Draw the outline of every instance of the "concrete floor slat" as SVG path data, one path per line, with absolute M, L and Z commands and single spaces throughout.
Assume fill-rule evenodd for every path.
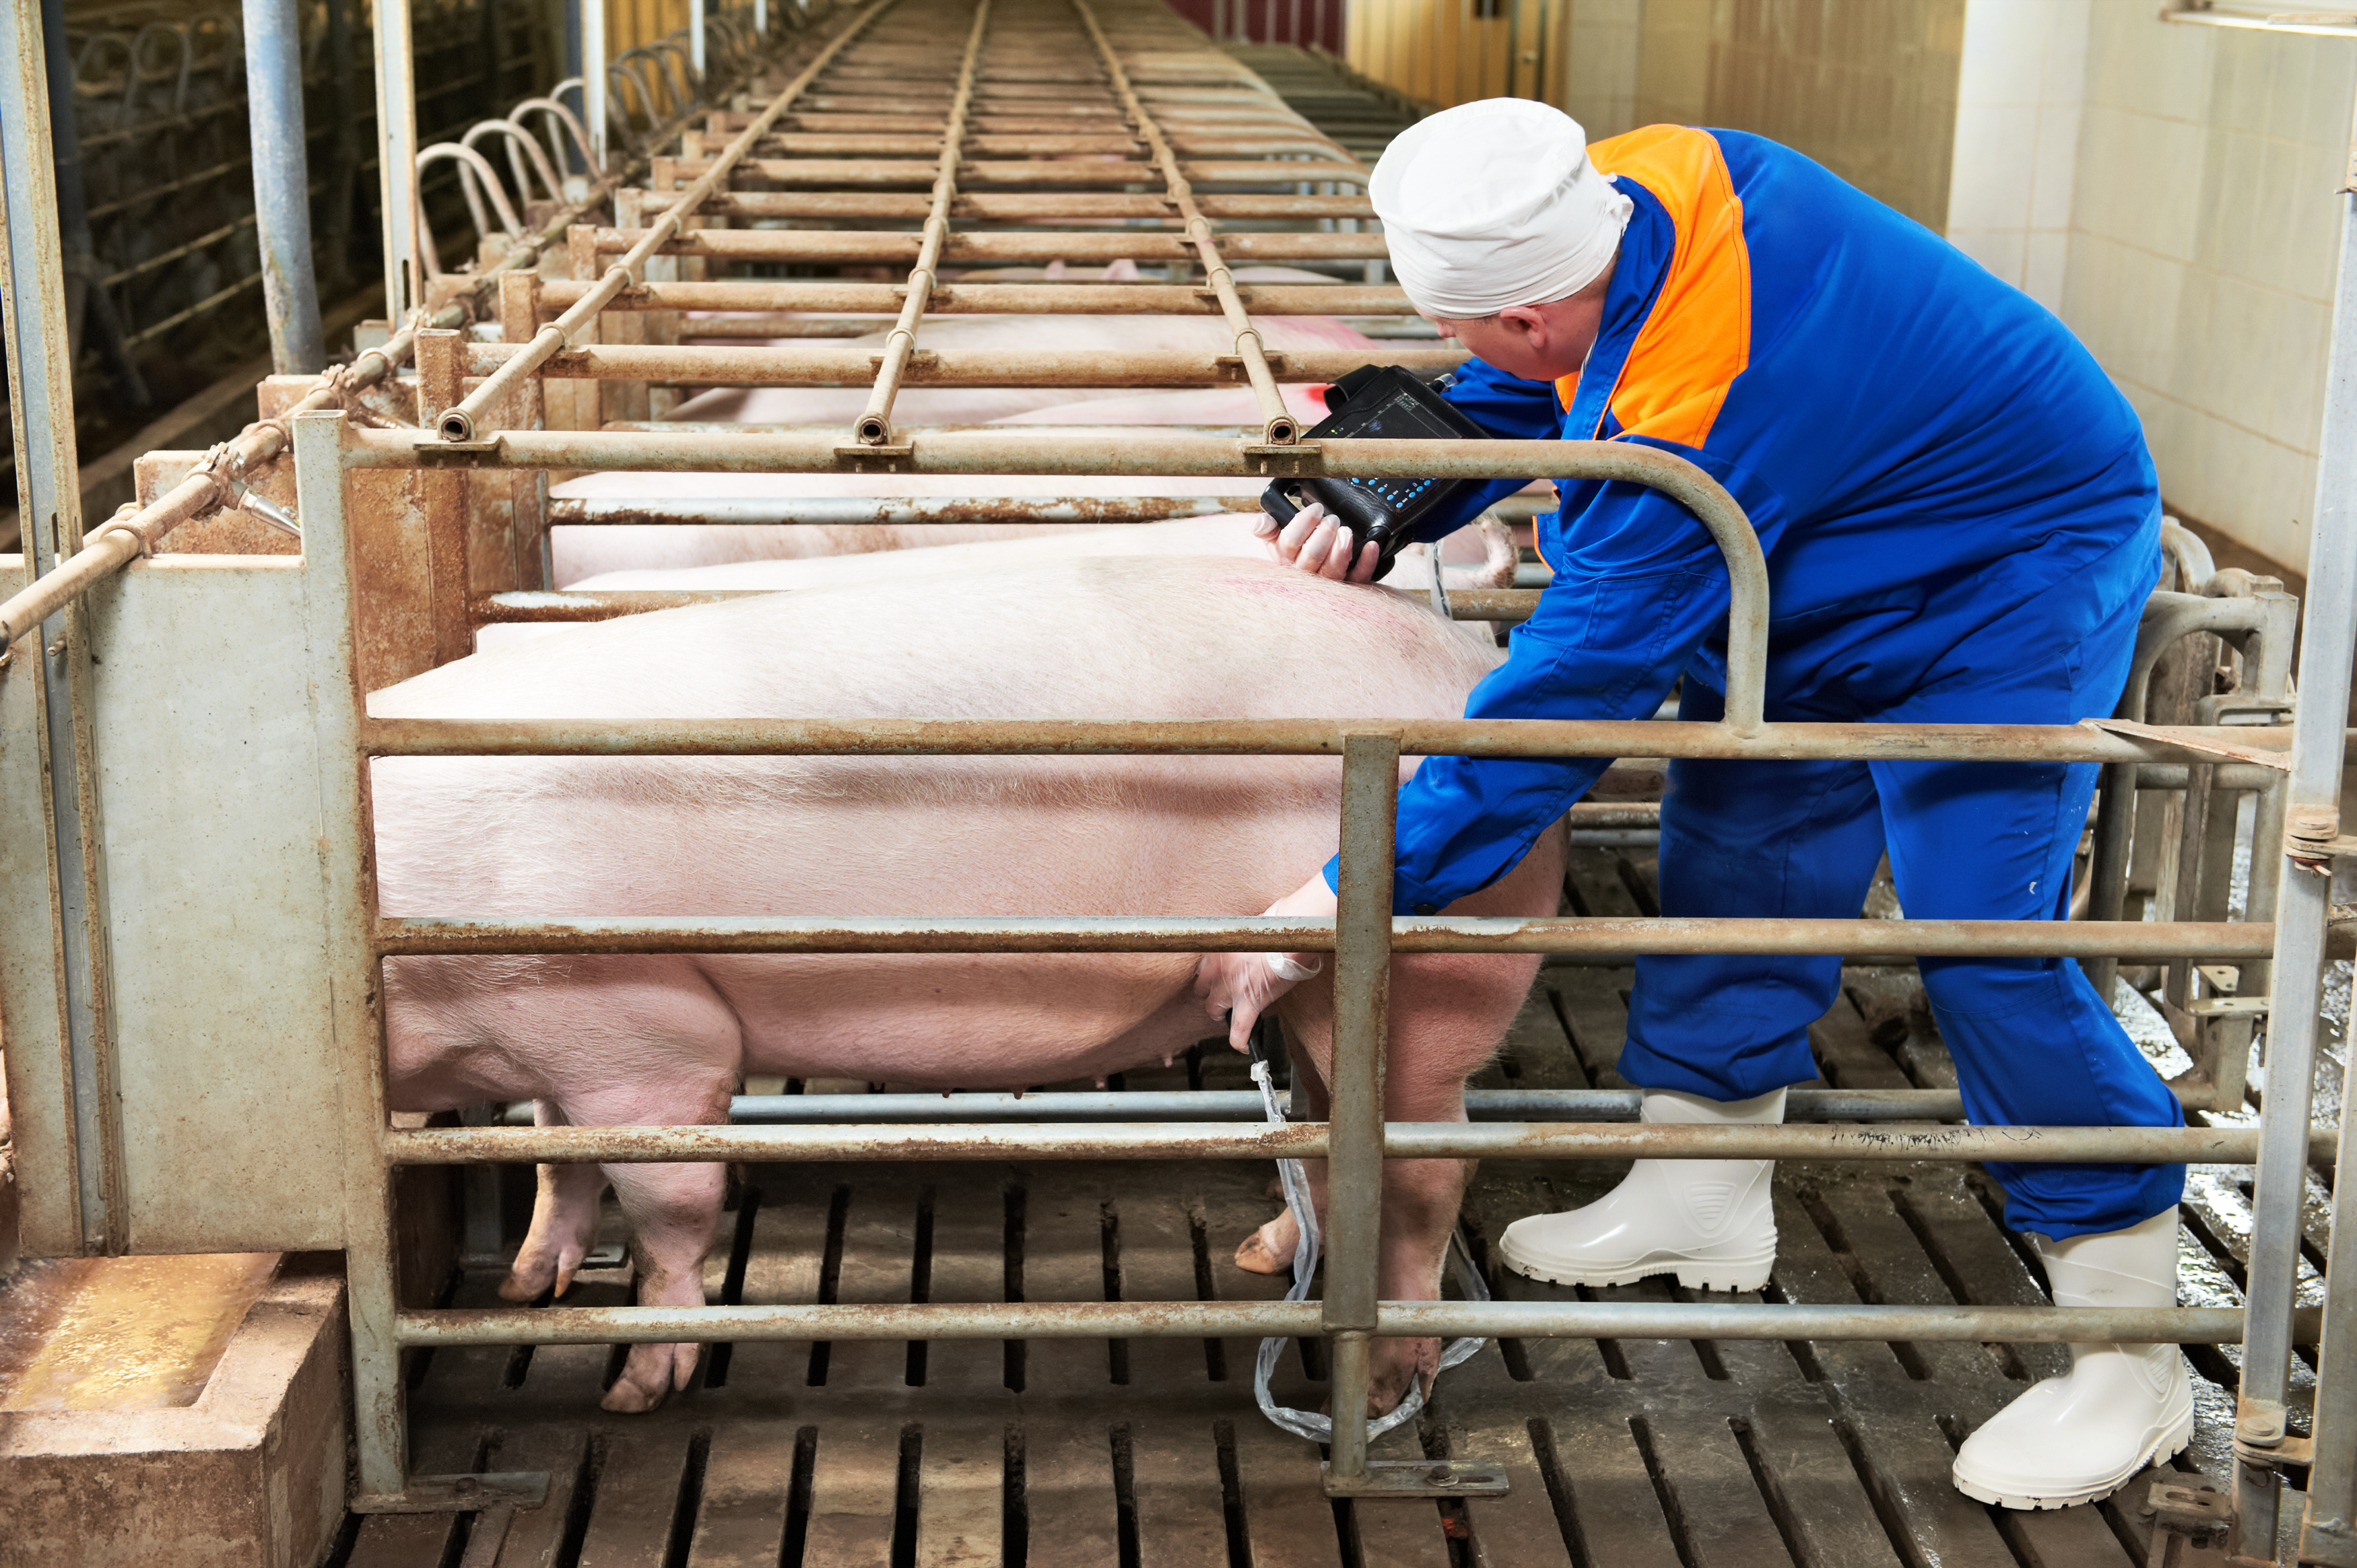
M 1644 1417 L 1641 1449 L 1650 1446 L 1660 1485 L 1677 1511 L 1677 1532 L 1698 1568 L 1756 1568 L 1790 1563 L 1791 1558 L 1729 1420 L 1722 1415 L 1674 1408 Z
M 706 1455 L 701 1492 L 685 1568 L 774 1568 L 780 1562 L 791 1504 L 800 1430 L 789 1423 L 727 1422 L 714 1428 Z
M 1506 1417 L 1487 1419 L 1469 1427 L 1451 1426 L 1449 1455 L 1503 1466 L 1512 1487 L 1505 1496 L 1471 1498 L 1464 1505 L 1478 1568 L 1573 1568 L 1544 1475 L 1524 1423 Z
M 1271 1425 L 1254 1413 L 1234 1422 L 1234 1455 L 1247 1547 L 1254 1568 L 1341 1568 L 1340 1547 L 1333 1506 L 1323 1493 L 1319 1449 Z
M 1101 1568 L 1120 1563 L 1120 1534 L 1111 1434 L 1102 1420 L 1080 1419 L 1051 1420 L 1034 1417 L 1023 1427 L 1024 1493 L 1028 1568 Z
M 689 1434 L 675 1427 L 614 1434 L 606 1438 L 596 1496 L 578 1561 L 579 1568 L 662 1568 L 671 1542 L 690 1459 Z
M 1129 1477 L 1140 1568 L 1196 1568 L 1226 1561 L 1227 1528 L 1215 1434 L 1210 1419 L 1174 1415 L 1150 1418 L 1128 1428 Z M 1196 1376 L 1201 1376 L 1199 1352 Z
M 1680 1568 L 1681 1562 L 1660 1498 L 1619 1401 L 1553 1403 L 1545 1423 L 1556 1473 L 1563 1485 L 1584 1562 L 1600 1568 Z
M 1904 1568 L 1820 1402 L 1763 1401 L 1747 1419 L 1749 1455 L 1761 1474 L 1761 1487 L 1803 1563 L 1813 1568 Z
M 1004 1426 L 950 1418 L 923 1423 L 918 1478 L 918 1516 L 914 1559 L 915 1568 L 978 1568 L 1002 1561 L 1006 1440 Z
M 838 1417 L 822 1424 L 813 1464 L 811 1504 L 802 1560 L 803 1568 L 874 1568 L 889 1561 L 893 1547 L 903 1437 L 899 1422 L 883 1416 Z

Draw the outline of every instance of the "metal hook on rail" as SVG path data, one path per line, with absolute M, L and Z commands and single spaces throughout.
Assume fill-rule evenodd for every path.
M 461 189 L 470 209 L 479 237 L 488 238 L 490 233 L 477 181 L 487 194 L 510 240 L 521 244 L 525 237 L 524 228 L 508 199 L 504 186 L 488 159 L 471 146 L 457 143 L 440 143 L 421 150 L 414 159 L 421 187 L 425 166 L 436 161 L 456 161 L 460 170 Z

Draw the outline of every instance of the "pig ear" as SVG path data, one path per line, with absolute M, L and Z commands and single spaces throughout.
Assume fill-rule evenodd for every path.
M 1140 281 L 1141 274 L 1135 262 L 1129 258 L 1119 258 L 1111 263 L 1106 269 L 1105 281 L 1124 283 Z
M 1060 259 L 1055 259 L 1049 263 L 1043 275 L 1046 281 L 1061 281 L 1066 275 L 1065 263 Z

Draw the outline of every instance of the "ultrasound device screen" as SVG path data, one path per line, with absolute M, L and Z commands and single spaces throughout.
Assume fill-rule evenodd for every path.
M 1409 477 L 1383 478 L 1324 478 L 1277 481 L 1263 496 L 1264 508 L 1281 521 L 1289 521 L 1299 507 L 1318 502 L 1361 539 L 1373 541 L 1379 547 L 1378 576 L 1387 570 L 1402 547 L 1419 539 L 1418 527 L 1480 481 Z M 1442 398 L 1437 390 L 1400 367 L 1369 367 L 1343 379 L 1335 391 L 1350 390 L 1337 407 L 1334 392 L 1328 395 L 1333 413 L 1306 434 L 1307 439 L 1479 440 L 1488 434 Z

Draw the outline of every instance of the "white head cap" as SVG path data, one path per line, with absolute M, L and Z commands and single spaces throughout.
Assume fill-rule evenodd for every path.
M 1475 101 L 1434 114 L 1398 134 L 1380 159 L 1368 186 L 1399 282 L 1419 309 L 1453 320 L 1488 316 L 1508 306 L 1543 304 L 1576 293 L 1604 274 L 1633 207 L 1589 161 L 1583 127 L 1557 109 L 1534 101 L 1508 98 Z

